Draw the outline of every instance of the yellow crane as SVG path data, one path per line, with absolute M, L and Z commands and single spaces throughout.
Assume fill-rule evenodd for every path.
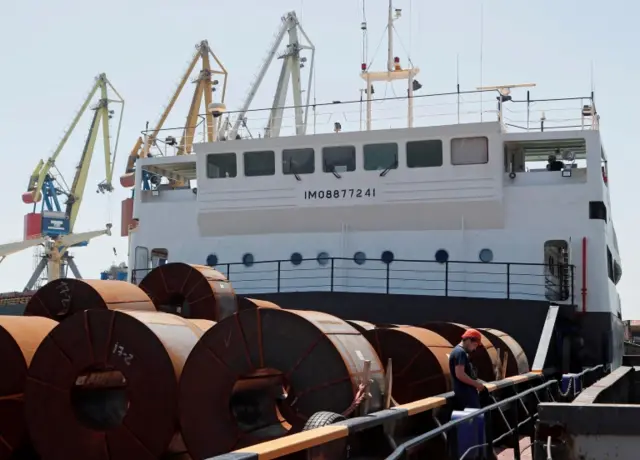
M 168 117 L 197 64 L 201 60 L 201 69 L 196 78 L 191 82 L 196 84 L 182 136 L 176 148 L 176 155 L 191 154 L 201 106 L 204 97 L 206 112 L 205 120 L 207 141 L 212 142 L 216 140 L 217 130 L 217 120 L 210 109 L 216 105 L 223 110 L 226 91 L 228 73 L 222 63 L 210 48 L 207 39 L 199 43 L 186 71 L 183 75 L 176 90 L 171 97 L 168 104 L 150 133 L 138 138 L 129 156 L 124 174 L 120 178 L 121 185 L 126 188 L 132 188 L 135 183 L 135 165 L 137 159 L 147 157 L 151 148 L 159 139 L 160 133 Z M 213 100 L 213 94 L 220 82 L 213 77 L 219 74 L 223 79 L 220 100 L 216 104 Z M 212 57 L 219 69 L 212 68 L 211 63 Z M 169 137 L 163 141 L 170 142 L 174 139 Z
M 74 119 L 50 158 L 45 161 L 40 160 L 30 177 L 27 190 L 21 197 L 26 204 L 33 204 L 33 212 L 27 215 L 24 242 L 5 245 L 7 254 L 36 244 L 44 244 L 45 251 L 25 290 L 31 289 L 46 268 L 48 281 L 65 276 L 66 267 L 70 268 L 76 278 L 82 278 L 72 258 L 67 252 L 70 247 L 85 246 L 90 239 L 105 234 L 110 235 L 111 223 L 107 224 L 105 229 L 96 231 L 74 234 L 73 231 L 86 188 L 89 170 L 97 138 L 101 127 L 104 147 L 105 179 L 97 185 L 99 193 L 109 192 L 113 190 L 112 180 L 124 106 L 124 100 L 109 81 L 104 73 L 96 77 L 94 84 Z M 83 115 L 98 92 L 100 99 L 92 108 L 93 115 L 90 127 L 71 187 L 67 187 L 66 182 L 56 166 L 56 161 Z M 114 150 L 112 155 L 109 122 L 115 113 L 110 107 L 110 103 L 117 103 L 121 105 Z M 63 211 L 58 196 L 66 196 Z M 41 210 L 38 214 L 36 205 L 42 201 Z M 116 99 L 109 98 L 109 89 L 114 95 Z M 0 257 L 4 247 L 0 244 Z

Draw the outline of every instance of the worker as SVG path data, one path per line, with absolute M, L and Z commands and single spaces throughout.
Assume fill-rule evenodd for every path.
M 449 366 L 455 397 L 454 410 L 462 410 L 466 408 L 480 408 L 480 400 L 478 392 L 485 390 L 484 382 L 478 380 L 474 369 L 470 362 L 468 354 L 475 351 L 478 347 L 482 347 L 480 332 L 475 329 L 467 329 L 461 337 L 461 342 L 455 346 L 449 356 Z
M 546 166 L 546 169 L 550 171 L 559 171 L 563 170 L 564 166 L 564 163 L 560 160 L 558 160 L 556 155 L 549 155 L 548 158 L 548 162 Z

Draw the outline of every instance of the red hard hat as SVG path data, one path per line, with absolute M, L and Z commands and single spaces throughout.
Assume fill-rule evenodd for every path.
M 481 341 L 482 337 L 481 333 L 477 330 L 472 328 L 470 328 L 466 330 L 462 336 L 462 339 L 471 339 L 478 342 L 479 344 Z

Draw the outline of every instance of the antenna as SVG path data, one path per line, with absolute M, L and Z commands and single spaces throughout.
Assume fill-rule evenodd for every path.
M 456 80 L 457 102 L 457 119 L 458 125 L 460 122 L 460 89 L 459 68 L 459 52 L 456 56 Z
M 387 67 L 386 71 L 370 72 L 366 60 L 361 63 L 361 77 L 366 81 L 366 131 L 371 129 L 372 96 L 373 92 L 372 81 L 391 82 L 395 80 L 407 80 L 408 84 L 407 92 L 408 106 L 408 127 L 413 127 L 413 93 L 423 86 L 414 78 L 419 72 L 419 68 L 410 65 L 408 69 L 403 69 L 400 63 L 399 57 L 395 57 L 393 51 L 393 41 L 394 21 L 401 17 L 401 9 L 393 9 L 393 0 L 389 0 L 388 7 L 388 21 L 387 26 L 388 40 Z M 363 22 L 363 32 L 366 28 L 366 22 Z
M 481 97 L 483 91 L 497 90 L 500 95 L 497 99 L 498 101 L 498 121 L 502 123 L 503 119 L 502 112 L 502 106 L 504 102 L 511 101 L 512 99 L 510 95 L 511 89 L 518 88 L 530 87 L 534 87 L 537 85 L 534 83 L 527 83 L 523 84 L 506 84 L 493 86 L 481 87 L 477 87 L 476 89 L 481 92 Z
M 484 86 L 483 85 L 483 28 L 484 30 L 483 24 L 483 20 L 484 0 L 481 0 L 480 7 L 480 87 Z M 481 123 L 483 120 L 483 102 L 482 98 L 483 96 L 481 92 L 480 97 L 480 117 Z

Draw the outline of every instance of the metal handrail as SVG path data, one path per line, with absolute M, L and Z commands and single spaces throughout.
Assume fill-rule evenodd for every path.
M 502 286 L 499 290 L 486 291 L 487 294 L 508 299 L 536 295 L 530 292 L 515 292 L 519 286 L 524 291 L 529 287 L 542 288 L 554 298 L 549 298 L 544 295 L 545 300 L 574 302 L 575 265 L 568 265 L 568 279 L 558 281 L 558 286 L 548 284 L 546 268 L 555 268 L 557 272 L 563 264 L 554 264 L 514 262 L 452 261 L 439 262 L 435 260 L 405 259 L 395 259 L 388 263 L 380 259 L 366 259 L 366 262 L 380 262 L 377 266 L 365 266 L 356 264 L 354 258 L 344 257 L 329 257 L 321 259 L 324 264 L 317 258 L 304 258 L 294 265 L 290 259 L 282 259 L 253 261 L 248 265 L 241 262 L 216 263 L 215 268 L 225 274 L 235 285 L 236 289 L 242 289 L 244 283 L 272 283 L 269 287 L 262 286 L 266 291 L 288 292 L 289 288 L 283 290 L 283 283 L 306 279 L 313 280 L 313 286 L 292 286 L 292 290 L 314 288 L 331 292 L 340 292 L 344 282 L 348 281 L 352 284 L 358 280 L 382 283 L 374 287 L 383 289 L 386 294 L 395 289 L 437 291 L 442 291 L 445 297 L 454 296 L 456 292 L 466 292 L 471 290 L 458 288 L 461 284 Z M 429 283 L 437 283 L 437 287 L 393 287 L 395 281 L 409 281 Z M 137 284 L 151 269 L 132 269 L 132 282 Z M 345 286 L 351 290 L 361 288 L 371 290 L 372 286 L 360 286 L 351 285 Z M 518 269 L 525 267 L 535 268 L 540 273 L 526 272 Z M 484 266 L 486 270 L 457 268 L 461 266 L 475 267 Z M 490 278 L 485 280 L 467 279 L 471 276 L 482 276 Z M 320 278 L 326 280 L 327 284 L 317 285 Z M 350 262 L 355 266 L 346 266 L 337 262 Z M 252 276 L 266 273 L 271 275 L 256 278 Z M 402 275 L 402 273 L 419 273 L 419 276 Z M 316 262 L 317 266 L 309 267 L 308 262 Z M 325 274 L 312 273 L 322 269 Z M 233 267 L 242 267 L 242 272 L 238 271 Z M 296 276 L 285 276 L 289 273 L 296 273 Z M 402 264 L 413 264 L 413 266 L 398 266 Z M 376 275 L 366 276 L 366 274 L 378 272 Z M 428 267 L 416 267 L 425 263 Z M 455 279 L 461 276 L 466 279 Z M 265 269 L 264 265 L 272 265 Z
M 448 422 L 430 431 L 409 440 L 398 446 L 385 460 L 392 460 L 399 459 L 411 449 L 417 447 L 434 438 L 444 433 L 460 424 L 471 420 L 494 410 L 510 404 L 513 402 L 521 400 L 528 395 L 550 387 L 555 385 L 559 388 L 559 380 L 553 379 L 519 393 L 515 395 L 494 403 L 457 419 Z M 586 374 L 601 370 L 605 370 L 605 366 L 601 364 L 599 365 L 585 369 L 579 373 L 573 374 L 566 374 L 575 379 L 578 378 L 582 379 Z M 493 443 L 500 440 L 513 432 L 515 428 L 513 428 L 508 431 L 497 438 L 488 440 L 483 446 L 492 447 Z M 518 423 L 516 428 L 529 420 L 531 417 L 523 422 Z M 473 446 L 477 448 L 482 446 Z
M 558 381 L 554 380 L 550 380 L 539 385 L 485 407 L 464 416 L 458 419 L 450 421 L 428 432 L 418 436 L 398 446 L 386 460 L 391 460 L 400 459 L 408 450 L 416 447 L 440 435 L 462 423 L 469 421 L 479 416 L 519 400 L 528 395 L 550 387 L 554 385 L 558 385 Z

